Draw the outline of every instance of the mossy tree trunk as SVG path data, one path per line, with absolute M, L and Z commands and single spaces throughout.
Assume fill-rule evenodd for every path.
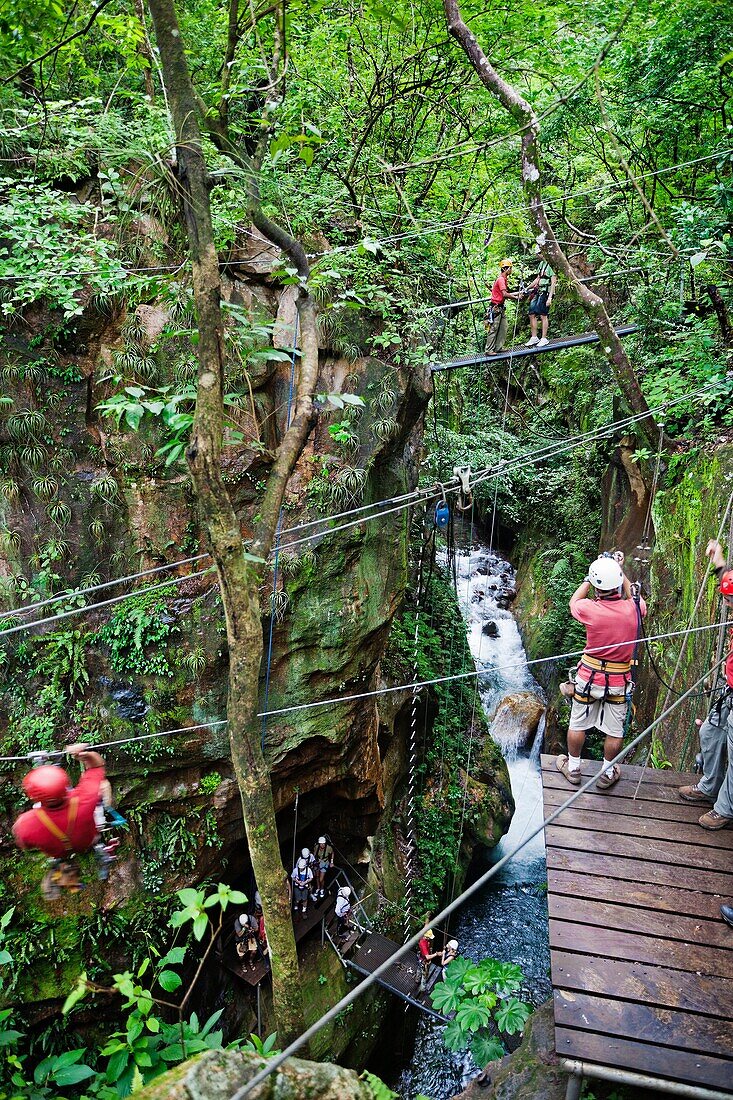
M 148 0 L 160 55 L 161 67 L 176 137 L 175 177 L 190 250 L 199 336 L 197 351 L 199 363 L 195 417 L 187 458 L 217 572 L 226 619 L 229 656 L 229 676 L 227 714 L 232 761 L 241 794 L 244 821 L 255 877 L 261 894 L 271 950 L 274 1006 L 280 1043 L 285 1046 L 303 1030 L 298 964 L 285 873 L 280 853 L 270 777 L 260 742 L 261 731 L 257 716 L 263 643 L 259 591 L 273 541 L 285 489 L 314 421 L 313 398 L 319 368 L 314 304 L 304 288 L 298 300 L 302 350 L 294 415 L 280 442 L 261 503 L 251 555 L 245 555 L 239 523 L 222 478 L 220 463 L 224 417 L 225 354 L 219 266 L 211 219 L 208 174 L 203 154 L 199 116 L 200 103 L 191 82 L 173 0 Z
M 556 238 L 545 209 L 542 197 L 539 140 L 539 121 L 531 105 L 493 68 L 474 35 L 462 19 L 458 0 L 443 0 L 448 30 L 462 48 L 485 88 L 495 97 L 520 127 L 522 180 L 530 217 L 537 235 L 536 242 L 555 271 L 563 274 L 599 337 L 601 346 L 611 366 L 620 389 L 630 408 L 637 414 L 649 414 L 639 424 L 639 433 L 648 441 L 655 445 L 658 432 L 635 373 L 601 298 L 579 281 Z

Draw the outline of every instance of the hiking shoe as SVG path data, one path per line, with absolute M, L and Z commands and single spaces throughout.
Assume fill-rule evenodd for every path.
M 723 919 L 727 924 L 733 927 L 733 906 L 724 904 L 720 908 L 720 912 Z
M 697 785 L 691 786 L 683 786 L 677 789 L 679 797 L 686 801 L 694 803 L 714 803 L 715 797 L 707 794 L 699 789 Z
M 549 343 L 549 339 L 545 337 L 542 337 L 542 338 L 538 340 L 537 345 L 538 348 L 547 346 Z
M 572 771 L 569 768 L 568 759 L 567 755 L 562 754 L 556 758 L 556 769 L 561 772 L 567 781 L 574 786 L 579 786 L 581 783 L 581 773 L 579 769 Z
M 539 338 L 536 336 L 531 336 L 526 342 L 525 346 L 530 347 L 536 346 L 539 342 Z
M 619 767 L 614 764 L 609 772 L 604 771 L 600 773 L 596 782 L 596 788 L 600 790 L 606 790 L 613 786 L 621 778 L 621 772 Z
M 715 809 L 711 809 L 699 818 L 699 824 L 704 828 L 710 830 L 718 830 L 724 828 L 733 823 L 733 817 L 728 817 L 718 813 Z

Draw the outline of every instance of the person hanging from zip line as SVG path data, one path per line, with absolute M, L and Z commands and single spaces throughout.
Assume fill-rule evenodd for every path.
M 581 784 L 581 756 L 587 730 L 595 728 L 605 734 L 603 765 L 596 781 L 597 790 L 607 790 L 617 782 L 621 774 L 620 767 L 613 762 L 623 745 L 623 739 L 631 717 L 632 666 L 635 662 L 641 630 L 641 619 L 646 616 L 646 603 L 638 596 L 632 596 L 631 585 L 622 568 L 624 556 L 619 552 L 599 556 L 589 567 L 588 574 L 570 599 L 570 614 L 586 628 L 586 646 L 577 668 L 572 695 L 572 706 L 567 739 L 568 753 L 556 757 L 556 767 L 572 786 Z
M 708 830 L 718 830 L 733 824 L 733 629 L 729 629 L 729 648 L 724 665 L 726 688 L 714 703 L 700 728 L 699 733 L 703 762 L 703 775 L 695 785 L 678 787 L 679 797 L 688 802 L 706 804 L 710 807 L 699 819 L 699 825 Z M 728 568 L 721 544 L 716 540 L 709 540 L 705 553 L 710 560 L 719 583 L 719 590 L 727 607 L 733 608 L 733 569 Z
M 549 322 L 549 311 L 554 295 L 557 282 L 557 276 L 549 264 L 544 258 L 540 258 L 537 274 L 534 280 L 528 288 L 530 299 L 528 308 L 531 331 L 531 336 L 526 343 L 526 347 L 545 347 L 549 342 L 548 336 Z M 541 338 L 537 336 L 538 318 L 541 318 Z M 539 247 L 535 250 L 539 256 Z
M 512 261 L 508 259 L 501 260 L 499 275 L 493 285 L 485 323 L 487 334 L 485 346 L 485 355 L 498 354 L 504 347 L 507 329 L 505 300 L 509 299 L 519 301 L 523 296 L 523 291 L 509 291 L 509 279 L 512 273 Z
M 17 845 L 21 850 L 42 851 L 51 861 L 51 865 L 42 882 L 42 892 L 49 901 L 59 897 L 63 888 L 75 893 L 82 889 L 75 857 L 93 848 L 98 840 L 99 830 L 95 815 L 106 776 L 103 757 L 85 744 L 76 743 L 65 750 L 69 755 L 78 758 L 83 770 L 78 785 L 72 789 L 67 771 L 57 765 L 43 764 L 31 770 L 22 781 L 24 791 L 34 804 L 32 809 L 21 814 L 13 826 L 13 834 Z

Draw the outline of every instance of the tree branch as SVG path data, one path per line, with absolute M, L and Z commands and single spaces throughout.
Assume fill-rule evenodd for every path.
M 64 47 L 76 39 L 85 35 L 90 29 L 98 16 L 111 0 L 102 0 L 91 14 L 87 22 L 83 27 L 35 58 L 26 62 L 15 72 L 1 82 L 3 85 L 11 82 L 32 66 L 59 52 Z

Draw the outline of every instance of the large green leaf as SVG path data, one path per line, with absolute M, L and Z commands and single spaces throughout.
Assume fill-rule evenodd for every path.
M 444 1014 L 449 1014 L 455 1012 L 464 999 L 464 995 L 460 989 L 446 982 L 437 984 L 431 993 L 431 1000 L 434 1008 L 438 1011 Z
M 489 1062 L 504 1056 L 505 1050 L 500 1040 L 494 1036 L 487 1033 L 480 1032 L 471 1040 L 470 1050 L 476 1064 L 482 1068 Z
M 456 1020 L 451 1020 L 443 1032 L 443 1042 L 447 1049 L 455 1051 L 461 1051 L 466 1049 L 469 1040 L 469 1036 L 460 1026 Z
M 464 1031 L 475 1032 L 480 1028 L 487 1025 L 491 1019 L 491 1015 L 490 1011 L 476 1000 L 464 1002 L 459 1008 L 456 1015 L 456 1021 Z
M 496 1022 L 500 1029 L 508 1034 L 514 1034 L 520 1032 L 532 1011 L 531 1006 L 513 997 L 510 997 L 500 1003 L 495 1012 Z

